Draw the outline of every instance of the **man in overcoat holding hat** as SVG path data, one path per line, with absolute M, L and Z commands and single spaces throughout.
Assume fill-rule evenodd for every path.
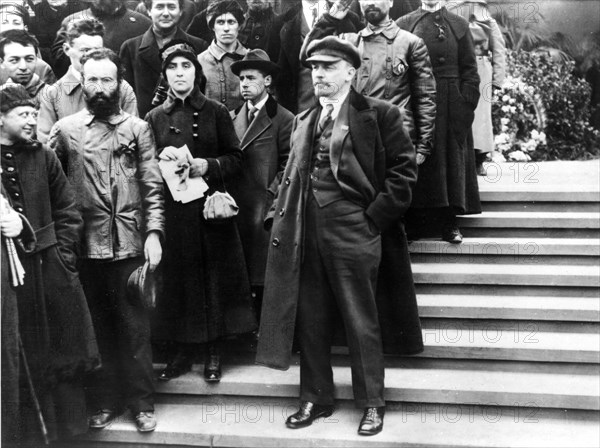
M 231 71 L 239 77 L 241 94 L 245 101 L 243 105 L 231 113 L 237 135 L 241 142 L 241 148 L 244 153 L 244 166 L 241 178 L 235 187 L 234 195 L 240 208 L 238 226 L 248 269 L 256 311 L 260 314 L 260 306 L 269 241 L 269 234 L 263 229 L 263 221 L 272 204 L 279 185 L 289 154 L 291 128 L 294 117 L 292 113 L 277 103 L 267 90 L 273 85 L 273 79 L 280 70 L 263 49 L 255 49 L 249 51 L 243 60 L 232 63 Z
M 256 363 L 279 369 L 289 368 L 295 329 L 301 351 L 300 410 L 288 418 L 286 425 L 291 428 L 307 427 L 318 417 L 332 415 L 334 399 L 331 349 L 336 323 L 343 322 L 351 361 L 355 405 L 364 410 L 358 432 L 363 435 L 373 435 L 382 431 L 384 411 L 384 352 L 413 353 L 422 351 L 422 340 L 404 231 L 399 221 L 411 200 L 411 192 L 416 180 L 416 159 L 414 147 L 402 123 L 401 113 L 397 107 L 383 101 L 362 96 L 350 87 L 361 61 L 359 51 L 350 43 L 331 36 L 314 42 L 308 47 L 306 61 L 311 64 L 313 85 L 320 104 L 296 116 L 293 126 L 291 150 L 277 198 L 269 217 L 272 221 L 271 244 L 268 259 Z

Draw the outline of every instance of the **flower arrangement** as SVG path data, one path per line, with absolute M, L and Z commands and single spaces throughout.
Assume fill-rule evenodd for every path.
M 542 103 L 534 88 L 519 78 L 508 76 L 505 80 L 502 87 L 497 93 L 493 107 L 493 120 L 495 132 L 495 141 L 496 151 L 506 160 L 526 162 L 531 160 L 531 153 L 537 150 L 539 145 L 546 143 L 546 136 L 543 131 L 545 124 L 545 111 Z
M 546 52 L 510 52 L 507 56 L 507 77 L 502 87 L 497 93 L 492 106 L 492 112 L 496 150 L 502 159 L 521 162 L 547 160 L 570 160 L 594 158 L 600 156 L 600 134 L 590 126 L 590 87 L 585 81 L 574 75 L 574 63 L 570 61 L 557 62 Z

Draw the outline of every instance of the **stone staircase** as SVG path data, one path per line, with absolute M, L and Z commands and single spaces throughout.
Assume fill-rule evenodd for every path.
M 600 447 L 600 171 L 598 162 L 542 163 L 528 181 L 516 182 L 515 171 L 524 166 L 495 165 L 498 175 L 480 181 L 484 214 L 460 219 L 465 241 L 457 246 L 434 240 L 419 240 L 410 245 L 426 350 L 416 357 L 388 357 L 386 373 L 387 420 L 383 433 L 369 439 L 355 434 L 362 411 L 353 408 L 350 372 L 345 348 L 335 347 L 334 370 L 338 403 L 336 413 L 308 428 L 294 431 L 284 428 L 285 418 L 296 410 L 299 379 L 298 360 L 286 373 L 254 365 L 251 343 L 232 344 L 224 362 L 223 380 L 217 385 L 206 384 L 201 377 L 202 365 L 180 378 L 159 386 L 157 413 L 159 424 L 154 434 L 138 434 L 128 414 L 105 430 L 90 433 L 70 445 L 92 447 L 190 446 L 225 447 L 482 447 Z

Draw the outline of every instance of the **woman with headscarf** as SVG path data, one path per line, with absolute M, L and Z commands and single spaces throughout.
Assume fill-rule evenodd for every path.
M 206 198 L 216 190 L 223 191 L 239 174 L 242 167 L 242 152 L 227 108 L 218 102 L 209 99 L 201 93 L 202 70 L 193 48 L 186 41 L 174 40 L 161 50 L 163 77 L 168 81 L 169 88 L 165 102 L 148 113 L 146 117 L 154 132 L 160 160 L 175 160 L 181 170 L 185 170 L 190 178 L 203 177 L 210 189 L 201 198 L 185 203 L 175 201 L 169 188 L 165 187 L 166 230 L 163 295 L 158 304 L 155 339 L 165 339 L 176 343 L 175 353 L 159 376 L 160 380 L 167 381 L 189 371 L 200 344 L 207 346 L 204 376 L 208 382 L 220 381 L 221 368 L 218 344 L 223 336 L 251 332 L 257 327 L 251 304 L 250 286 L 238 231 L 234 221 L 212 222 L 202 217 Z M 177 150 L 186 144 L 191 156 L 181 158 Z

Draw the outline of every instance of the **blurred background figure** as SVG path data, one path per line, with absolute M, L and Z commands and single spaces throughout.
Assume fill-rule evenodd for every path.
M 104 40 L 104 46 L 118 54 L 122 44 L 129 39 L 143 34 L 151 26 L 151 20 L 144 15 L 128 9 L 124 0 L 92 0 L 88 4 L 88 8 L 73 14 L 65 18 L 62 23 L 52 47 L 53 68 L 56 75 L 62 77 L 66 72 L 70 64 L 69 58 L 65 55 L 63 45 L 65 40 L 68 23 L 75 20 L 95 18 L 103 24 L 105 29 Z
M 501 88 L 505 77 L 506 67 L 506 47 L 502 33 L 497 23 L 492 17 L 487 5 L 487 0 L 477 0 L 473 1 L 456 1 L 448 3 L 448 10 L 466 19 L 469 23 L 469 28 L 473 40 L 477 62 L 478 73 L 480 77 L 480 96 L 473 123 L 473 143 L 476 153 L 476 167 L 478 175 L 485 176 L 485 170 L 482 164 L 494 149 L 494 141 L 492 121 L 492 105 L 494 93 Z

